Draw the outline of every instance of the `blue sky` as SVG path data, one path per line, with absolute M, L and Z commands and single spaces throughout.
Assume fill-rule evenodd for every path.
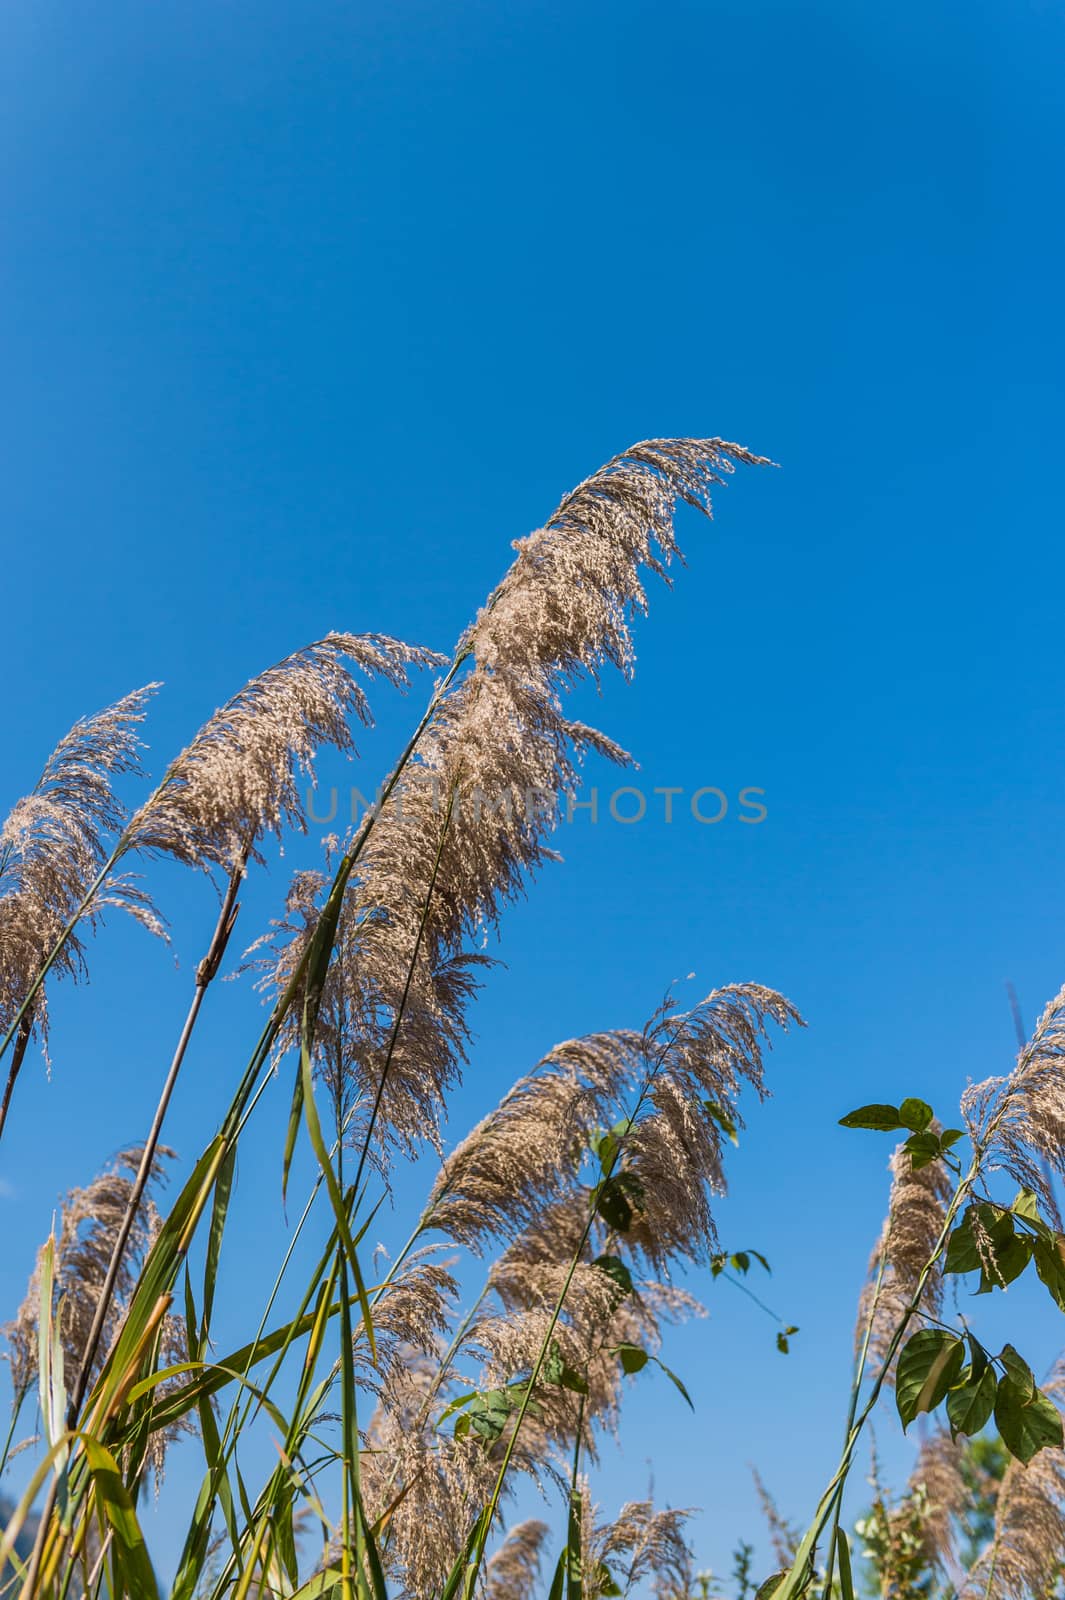
M 96 9 L 9 0 L 0 63 L 5 591 L 3 793 L 14 800 L 73 718 L 152 678 L 166 681 L 149 723 L 155 771 L 249 674 L 331 627 L 382 630 L 447 649 L 509 559 L 509 541 L 540 523 L 568 487 L 617 450 L 646 435 L 721 434 L 773 456 L 781 470 L 742 473 L 719 498 L 715 526 L 681 520 L 689 564 L 639 629 L 637 677 L 578 707 L 635 752 L 645 785 L 765 789 L 767 820 L 565 828 L 564 858 L 506 918 L 465 1087 L 452 1103 L 456 1136 L 556 1039 L 590 1027 L 638 1024 L 671 979 L 694 969 L 700 985 L 754 977 L 789 993 L 811 1025 L 773 1053 L 774 1101 L 752 1114 L 721 1223 L 729 1242 L 761 1247 L 776 1267 L 765 1296 L 803 1329 L 787 1362 L 772 1352 L 772 1324 L 721 1284 L 707 1290 L 712 1320 L 674 1335 L 666 1355 L 694 1389 L 694 1424 L 666 1383 L 635 1390 L 622 1453 L 608 1447 L 598 1487 L 606 1507 L 654 1482 L 662 1500 L 705 1507 L 693 1525 L 702 1559 L 722 1566 L 736 1537 L 763 1538 L 743 1462 L 753 1460 L 796 1520 L 811 1509 L 838 1443 L 855 1295 L 885 1201 L 884 1146 L 834 1125 L 855 1102 L 919 1092 L 949 1112 L 966 1080 L 1009 1068 L 1014 1037 L 1003 983 L 1012 978 L 1029 1019 L 1065 979 L 1060 582 L 1062 8 L 1052 4 L 742 4 L 221 3 Z M 156 884 L 174 924 L 174 956 L 115 926 L 94 947 L 92 989 L 56 996 L 52 1080 L 28 1065 L 3 1158 L 2 1300 L 16 1301 L 58 1194 L 143 1133 L 213 911 L 210 889 L 163 870 Z M 216 1028 L 198 1041 L 168 1136 L 186 1159 L 202 1147 L 253 1024 L 254 999 L 237 984 L 211 997 Z M 241 1170 L 243 1233 L 232 1263 L 235 1302 L 283 1245 L 275 1159 L 287 1088 L 281 1085 Z M 416 710 L 381 694 L 359 781 L 372 788 Z M 1051 1357 L 1061 1336 L 1030 1290 L 1018 1285 L 1006 1307 L 1035 1363 Z M 313 855 L 312 839 L 249 887 L 242 919 L 248 942 L 279 906 L 290 866 Z M 394 1237 L 413 1186 L 401 1177 Z

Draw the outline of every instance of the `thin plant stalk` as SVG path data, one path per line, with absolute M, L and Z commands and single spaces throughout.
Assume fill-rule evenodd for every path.
M 5 1470 L 19 1416 L 26 1397 L 27 1390 L 15 1396 L 13 1400 L 9 1425 L 0 1457 L 0 1479 Z
M 5 1054 L 23 1019 L 30 1011 L 47 976 L 70 936 L 95 899 L 110 873 L 129 847 L 130 829 L 128 824 L 118 838 L 110 854 L 89 886 L 74 912 L 63 928 L 27 992 L 7 1032 L 0 1042 L 0 1058 Z M 441 699 L 467 658 L 468 649 L 463 649 L 456 655 L 444 677 L 436 688 L 425 713 L 383 790 L 381 803 L 388 798 L 428 723 L 435 713 Z M 346 880 L 375 820 L 371 812 L 353 850 L 344 859 L 337 874 Z M 168 771 L 141 811 L 150 807 L 157 796 L 166 788 L 176 769 L 176 763 Z
M 454 813 L 456 791 L 453 786 L 449 795 L 447 810 L 422 908 L 417 932 L 378 1085 L 366 1133 L 363 1141 L 353 1186 L 358 1191 L 370 1149 L 389 1073 L 398 1041 L 422 945 L 445 843 Z
M 809 1570 L 817 1542 L 836 1509 L 852 1465 L 857 1444 L 867 1421 L 879 1398 L 889 1371 L 911 1321 L 918 1314 L 928 1281 L 942 1254 L 958 1213 L 966 1201 L 980 1175 L 982 1150 L 977 1147 L 967 1172 L 959 1183 L 949 1205 L 932 1253 L 921 1270 L 912 1295 L 903 1312 L 888 1344 L 883 1361 L 863 1406 L 852 1421 L 837 1468 L 822 1497 L 813 1521 L 799 1547 L 791 1568 L 775 1592 L 774 1600 L 792 1600 L 803 1591 L 809 1580 Z
M 0 1103 L 0 1138 L 2 1138 L 15 1085 L 24 1061 L 32 1030 L 32 1012 L 27 1012 L 18 1023 L 18 1031 L 2 1099 Z
M 38 995 L 47 976 L 73 931 L 83 917 L 126 848 L 126 833 L 124 832 L 83 896 L 75 911 L 64 926 L 52 948 L 29 987 L 17 1012 L 0 1044 L 0 1058 L 5 1054 L 13 1039 L 21 1030 L 24 1020 L 31 1015 Z
M 583 1580 L 581 1524 L 581 1503 L 579 1483 L 580 1462 L 585 1405 L 585 1397 L 582 1393 L 579 1398 L 577 1423 L 572 1465 L 567 1529 L 566 1564 L 566 1590 L 567 1600 L 583 1600 Z
M 194 993 L 156 1109 L 112 1254 L 68 1408 L 68 1427 L 74 1428 L 87 1387 L 127 1245 L 142 1198 L 153 1168 L 165 1118 L 189 1044 L 209 986 L 220 966 L 239 911 L 237 896 L 247 858 L 246 854 L 231 875 L 208 950 L 197 970 Z
M 882 1252 L 860 1353 L 856 1363 L 843 1439 L 849 1439 L 855 1421 L 886 1265 L 886 1255 Z M 843 1497 L 842 1483 L 836 1497 L 829 1538 L 823 1596 L 825 1600 L 831 1600 L 831 1594 Z
M 194 993 L 154 1115 L 107 1270 L 68 1405 L 67 1426 L 73 1432 L 87 1390 L 128 1241 L 151 1174 L 167 1111 L 207 990 L 220 965 L 240 907 L 236 898 L 247 858 L 247 853 L 232 873 L 209 947 L 197 970 Z M 40 1562 L 38 1551 L 53 1511 L 58 1490 L 58 1478 L 53 1477 L 41 1517 L 24 1593 L 32 1596 Z

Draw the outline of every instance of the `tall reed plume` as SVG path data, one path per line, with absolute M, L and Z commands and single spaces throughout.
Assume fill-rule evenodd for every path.
M 678 551 L 672 524 L 678 500 L 710 514 L 710 492 L 737 463 L 762 459 L 721 440 L 657 440 L 634 446 L 568 494 L 544 527 L 516 544 L 517 559 L 461 641 L 444 691 L 397 787 L 359 837 L 358 862 L 345 894 L 332 964 L 325 982 L 317 1024 L 317 1064 L 340 1104 L 366 1108 L 355 1127 L 383 1168 L 394 1150 L 412 1152 L 424 1138 L 436 1143 L 442 1105 L 466 1058 L 466 1005 L 475 986 L 484 935 L 543 862 L 555 856 L 548 843 L 556 822 L 556 797 L 577 788 L 580 758 L 589 748 L 620 762 L 627 757 L 610 739 L 563 715 L 562 695 L 584 676 L 596 680 L 607 662 L 629 674 L 633 664 L 631 617 L 646 609 L 645 572 L 663 575 Z M 302 875 L 294 884 L 287 918 L 260 964 L 264 988 L 273 996 L 285 991 L 308 946 L 326 876 Z M 297 1007 L 278 1047 L 292 1045 L 300 1027 Z
M 953 1189 L 948 1175 L 939 1161 L 914 1170 L 910 1153 L 900 1144 L 889 1161 L 892 1178 L 888 1208 L 880 1237 L 870 1257 L 867 1282 L 860 1299 L 854 1339 L 859 1352 L 868 1336 L 868 1360 L 879 1366 L 887 1358 L 892 1338 L 914 1295 L 923 1270 L 934 1254 Z M 943 1295 L 943 1276 L 937 1269 L 928 1277 L 922 1302 L 933 1316 L 941 1309 Z M 890 1367 L 886 1379 L 892 1381 L 893 1371 Z
M 119 1230 L 124 1221 L 142 1153 L 138 1146 L 121 1151 L 110 1167 L 86 1186 L 70 1190 L 60 1208 L 57 1228 L 53 1230 L 53 1311 L 63 1351 L 65 1382 L 69 1388 L 78 1382 L 82 1361 Z M 3 1328 L 17 1409 L 38 1379 L 43 1246 L 16 1318 Z M 105 1334 L 98 1359 L 102 1359 L 121 1321 L 141 1267 L 159 1230 L 160 1216 L 151 1193 L 146 1193 L 139 1204 L 105 1327 Z M 187 1359 L 184 1335 L 176 1318 L 164 1318 L 160 1365 L 168 1365 Z M 173 1153 L 163 1148 L 152 1168 L 152 1186 L 157 1189 L 164 1180 L 164 1163 Z M 160 1469 L 166 1436 L 155 1434 L 152 1465 Z
M 964 1581 L 960 1592 L 963 1600 L 1024 1600 L 1053 1594 L 1065 1571 L 1065 1451 L 1048 1447 L 1040 1451 L 1027 1466 L 1016 1460 L 1009 1461 L 998 1495 L 993 1538 Z M 1065 1396 L 1065 1367 L 1060 1361 L 1051 1379 L 1042 1389 L 1061 1409 Z
M 617 1431 L 626 1378 L 618 1350 L 639 1350 L 652 1360 L 662 1348 L 662 1325 L 703 1310 L 690 1294 L 669 1282 L 670 1273 L 686 1262 L 704 1262 L 717 1242 L 708 1196 L 725 1190 L 721 1124 L 703 1110 L 707 1098 L 734 1126 L 742 1123 L 737 1101 L 743 1086 L 764 1094 L 762 1056 L 769 1022 L 785 1027 L 798 1017 L 791 1006 L 771 990 L 747 983 L 716 991 L 687 1014 L 660 1007 L 643 1031 L 614 1030 L 558 1045 L 446 1159 L 429 1198 L 420 1227 L 491 1261 L 480 1296 L 441 1354 L 446 1329 L 452 1326 L 456 1282 L 422 1254 L 411 1289 L 400 1275 L 378 1304 L 386 1330 L 397 1326 L 389 1302 L 398 1294 L 399 1328 L 410 1343 L 405 1360 L 388 1362 L 362 1470 L 369 1516 L 389 1515 L 384 1551 L 389 1569 L 411 1594 L 430 1594 L 442 1583 L 461 1546 L 467 1521 L 488 1497 L 506 1451 L 511 1472 L 544 1485 L 566 1483 L 572 1449 L 594 1462 L 597 1430 Z M 536 1377 L 546 1344 L 561 1369 L 579 1376 L 577 1388 L 548 1378 L 535 1384 L 535 1404 L 501 1417 L 494 1442 L 439 1426 L 455 1401 L 472 1392 L 506 1393 Z M 594 1184 L 606 1146 L 592 1147 L 606 1128 L 617 1125 L 620 1156 L 613 1208 L 599 1214 Z
M 115 778 L 140 774 L 140 729 L 148 700 L 157 684 L 130 694 L 99 713 L 79 720 L 51 754 L 33 791 L 16 803 L 0 829 L 0 1037 L 12 1027 L 47 959 L 107 859 L 111 840 L 121 832 L 126 813 L 114 789 Z M 110 879 L 106 892 L 93 900 L 90 921 L 108 906 L 125 909 L 158 933 L 161 927 L 145 892 L 126 875 Z M 84 934 L 78 929 L 67 940 L 53 968 L 55 978 L 83 976 L 86 970 Z M 23 1039 L 36 1032 L 46 1044 L 48 1027 L 47 990 L 42 986 L 24 1020 Z

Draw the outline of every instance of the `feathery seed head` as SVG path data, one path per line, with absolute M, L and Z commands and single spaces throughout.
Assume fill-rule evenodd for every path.
M 1006 1470 L 997 1499 L 994 1537 L 985 1551 L 980 1555 L 961 1587 L 962 1600 L 1023 1600 L 1052 1593 L 1065 1561 L 1065 1451 L 1044 1447 L 1027 1466 L 1012 1458 Z M 1059 1362 L 1052 1380 L 1042 1388 L 1060 1407 L 1065 1390 L 1065 1368 Z
M 1056 1200 L 1046 1171 L 1065 1176 L 1065 987 L 1048 1004 L 1038 1022 L 1031 1039 L 1020 1052 L 1015 1067 L 1006 1078 L 991 1078 L 968 1089 L 962 1099 L 962 1107 L 974 1145 L 983 1150 L 990 1163 L 1004 1169 L 1023 1187 L 1033 1190 L 1050 1216 L 1058 1219 Z
M 408 668 L 440 665 L 440 656 L 383 636 L 334 632 L 298 651 L 251 680 L 210 719 L 173 764 L 157 790 L 133 817 L 125 839 L 127 850 L 171 855 L 188 865 L 231 872 L 242 866 L 249 855 L 260 860 L 258 844 L 267 832 L 279 836 L 285 824 L 304 830 L 306 825 L 298 780 L 313 780 L 313 756 L 326 744 L 350 754 L 355 750 L 349 720 L 372 724 L 368 702 L 348 663 L 401 688 L 408 683 Z
M 586 1479 L 582 1485 L 584 1548 L 581 1555 L 585 1594 L 591 1600 L 613 1592 L 619 1579 L 626 1594 L 643 1581 L 650 1581 L 653 1592 L 662 1596 L 683 1587 L 690 1573 L 692 1556 L 682 1531 L 692 1509 L 656 1510 L 650 1500 L 626 1503 L 615 1520 L 597 1523 Z
M 899 1144 L 889 1163 L 892 1179 L 888 1211 L 880 1237 L 870 1258 L 868 1280 L 860 1298 L 855 1333 L 856 1347 L 861 1347 L 871 1320 L 869 1355 L 874 1362 L 883 1362 L 893 1334 L 916 1289 L 918 1278 L 933 1254 L 943 1227 L 952 1189 L 948 1175 L 939 1161 L 914 1171 L 909 1153 Z M 933 1270 L 925 1285 L 924 1308 L 935 1316 L 942 1304 L 943 1282 L 941 1271 Z
M 376 1157 L 383 1168 L 393 1147 L 408 1152 L 424 1138 L 436 1143 L 439 1111 L 465 1060 L 465 1004 L 476 981 L 467 945 L 479 941 L 542 863 L 555 857 L 548 842 L 556 822 L 555 797 L 576 787 L 580 755 L 589 748 L 615 760 L 626 758 L 613 742 L 562 715 L 561 695 L 582 675 L 596 677 L 605 662 L 631 669 L 630 617 L 645 607 L 642 571 L 662 572 L 677 553 L 672 517 L 679 500 L 710 513 L 709 491 L 740 463 L 762 459 L 720 440 L 646 441 L 615 459 L 569 494 L 543 528 L 518 544 L 518 557 L 458 647 L 465 671 L 442 696 L 405 772 L 402 790 L 392 792 L 361 839 L 359 858 L 345 897 L 337 946 L 323 998 L 325 1025 L 315 1064 L 348 1099 L 377 1105 Z M 267 987 L 279 992 L 294 958 L 275 948 L 273 971 L 265 967 Z M 278 1043 L 283 1050 L 293 1041 L 294 1019 Z
M 485 1600 L 528 1600 L 535 1589 L 540 1573 L 544 1547 L 550 1533 L 548 1525 L 540 1521 L 530 1519 L 522 1522 L 509 1531 L 500 1546 L 487 1562 L 485 1572 Z
M 128 695 L 101 712 L 79 720 L 51 754 L 32 793 L 18 801 L 0 829 L 0 1036 L 8 1031 L 51 952 L 104 866 L 109 850 L 109 837 L 121 829 L 125 813 L 113 787 L 115 777 L 139 773 L 140 729 L 148 699 L 158 686 L 153 684 Z M 89 922 L 107 905 L 127 910 L 156 933 L 163 930 L 146 894 L 129 875 L 114 877 L 89 908 Z M 67 940 L 53 966 L 53 977 L 79 977 L 85 971 L 85 942 L 77 927 Z M 42 985 L 32 1007 L 32 1025 L 47 1043 L 47 991 Z
M 76 1382 L 114 1246 L 127 1209 L 142 1154 L 139 1146 L 121 1151 L 111 1167 L 86 1186 L 70 1190 L 60 1209 L 54 1249 L 54 1303 L 64 1354 L 64 1367 L 70 1387 Z M 154 1241 L 161 1220 L 148 1191 L 139 1206 L 116 1283 L 111 1309 L 100 1343 L 96 1365 L 101 1367 L 137 1280 L 140 1265 Z M 18 1314 L 4 1329 L 16 1395 L 29 1389 L 37 1378 L 42 1249 Z M 164 1180 L 163 1164 L 174 1152 L 160 1146 L 149 1182 L 156 1187 Z

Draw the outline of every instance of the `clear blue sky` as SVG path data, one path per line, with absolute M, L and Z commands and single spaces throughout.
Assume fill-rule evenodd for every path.
M 1048 3 L 785 3 L 351 4 L 187 0 L 179 7 L 7 0 L 1 57 L 4 611 L 3 794 L 14 800 L 74 717 L 151 678 L 166 680 L 150 728 L 155 770 L 247 675 L 329 628 L 380 629 L 447 649 L 509 557 L 509 541 L 539 523 L 569 485 L 635 438 L 717 432 L 774 456 L 781 471 L 744 474 L 720 497 L 715 527 L 683 519 L 689 567 L 641 628 L 635 685 L 609 684 L 590 714 L 638 755 L 645 783 L 765 789 L 765 824 L 573 826 L 561 842 L 566 858 L 505 921 L 498 970 L 477 1009 L 478 1047 L 453 1116 L 456 1135 L 555 1039 L 591 1027 L 638 1023 L 670 979 L 694 969 L 702 986 L 751 976 L 786 990 L 811 1023 L 773 1056 L 774 1102 L 752 1116 L 721 1223 L 730 1243 L 760 1246 L 777 1268 L 765 1295 L 803 1329 L 789 1361 L 773 1354 L 771 1324 L 724 1286 L 710 1289 L 711 1321 L 675 1335 L 666 1354 L 694 1389 L 695 1423 L 665 1383 L 635 1391 L 622 1455 L 608 1447 L 599 1487 L 607 1507 L 654 1479 L 661 1499 L 706 1508 L 694 1526 L 702 1558 L 721 1565 L 737 1535 L 762 1539 L 743 1461 L 754 1460 L 795 1518 L 808 1513 L 837 1446 L 855 1294 L 885 1200 L 884 1145 L 834 1126 L 851 1104 L 918 1091 L 949 1111 L 966 1079 L 1009 1068 L 1014 1042 L 1003 982 L 1012 977 L 1029 1018 L 1065 978 L 1061 632 L 1062 8 Z M 143 1132 L 213 910 L 209 888 L 160 873 L 181 967 L 133 930 L 112 928 L 94 950 L 92 990 L 56 996 L 52 1083 L 28 1065 L 4 1159 L 2 1302 L 16 1300 L 58 1193 Z M 210 999 L 217 1027 L 197 1044 L 169 1135 L 186 1159 L 199 1149 L 241 1061 L 254 1002 L 235 985 Z M 242 1288 L 280 1248 L 276 1161 L 284 1085 L 241 1172 L 245 1222 L 232 1280 Z M 1007 1303 L 1035 1362 L 1053 1354 L 1058 1332 L 1021 1286 Z M 371 787 L 415 710 L 378 696 L 382 725 L 364 752 Z M 246 939 L 277 909 L 297 849 L 248 890 Z M 47 1150 L 27 1138 L 31 1119 L 47 1119 Z

